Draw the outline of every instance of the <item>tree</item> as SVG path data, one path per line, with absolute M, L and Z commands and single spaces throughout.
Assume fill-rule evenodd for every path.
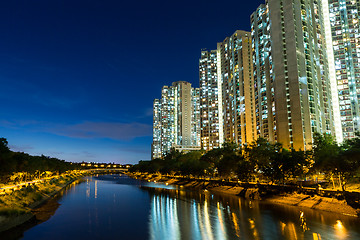
M 266 139 L 262 138 L 258 138 L 257 140 L 253 142 L 249 145 L 245 146 L 244 152 L 248 160 L 254 162 L 255 167 L 255 171 L 261 174 L 273 182 L 277 181 L 282 176 L 279 176 L 279 170 L 281 167 L 282 160 L 279 154 L 282 150 L 282 146 L 280 143 L 270 144 Z
M 241 156 L 238 160 L 236 171 L 236 173 L 238 177 L 239 180 L 248 182 L 254 176 L 255 172 L 255 162 L 250 160 L 251 159 L 246 158 L 243 156 Z
M 323 172 L 330 178 L 335 186 L 334 177 L 339 179 L 339 184 L 342 189 L 345 190 L 345 184 L 353 175 L 358 169 L 360 165 L 360 139 L 358 134 L 356 138 L 347 140 L 340 146 L 336 143 L 331 135 L 327 134 L 323 134 L 315 133 L 314 138 L 313 150 L 314 168 L 318 171 Z
M 333 137 L 329 134 L 324 134 L 314 133 L 313 138 L 313 151 L 314 169 L 318 171 L 325 172 L 333 172 L 333 171 L 336 167 L 341 149 L 340 148 L 335 141 Z
M 202 176 L 205 174 L 205 170 L 206 170 L 210 164 L 200 159 L 203 154 L 203 151 L 192 151 L 190 152 L 180 156 L 178 160 L 179 162 L 179 167 L 181 174 L 185 175 L 189 175 Z
M 161 173 L 165 173 L 168 174 L 172 172 L 176 172 L 179 171 L 179 164 L 178 159 L 181 157 L 182 153 L 174 148 L 172 148 L 170 152 L 164 157 L 162 169 L 161 167 L 160 171 Z
M 8 147 L 8 142 L 6 138 L 0 138 L 0 154 L 6 153 L 10 152 L 10 149 Z
M 215 174 L 216 171 L 215 171 L 219 163 L 221 157 L 223 153 L 223 148 L 215 148 L 207 152 L 201 156 L 200 160 L 206 162 L 208 166 L 206 170 L 207 170 L 207 172 L 211 174 Z

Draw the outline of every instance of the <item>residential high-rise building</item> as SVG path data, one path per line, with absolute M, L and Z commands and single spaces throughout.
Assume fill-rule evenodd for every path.
M 209 150 L 220 147 L 220 146 L 223 141 L 222 107 L 221 94 L 221 88 L 218 77 L 217 60 L 217 50 L 210 51 L 201 51 L 201 57 L 199 61 L 199 69 L 200 91 L 200 116 L 201 139 L 201 147 L 205 150 Z
M 193 105 L 192 110 L 193 111 L 192 116 L 191 123 L 192 121 L 192 146 L 201 146 L 201 131 L 200 114 L 201 116 L 200 109 L 200 89 L 198 88 L 193 88 L 192 91 L 192 101 Z
M 218 57 L 217 61 L 218 73 L 218 78 L 221 83 L 222 99 L 222 111 L 224 130 L 224 141 L 233 142 L 240 145 L 254 141 L 257 137 L 255 122 L 254 87 L 253 78 L 251 38 L 250 32 L 248 32 L 237 30 L 234 34 L 227 38 L 217 46 Z
M 163 155 L 169 152 L 175 143 L 176 137 L 176 120 L 175 95 L 176 95 L 173 87 L 163 86 L 162 91 L 160 102 L 160 108 L 161 124 L 160 129 L 161 127 L 161 137 L 160 141 L 161 149 L 161 154 Z
M 161 108 L 160 101 L 159 99 L 155 99 L 153 103 L 153 137 L 152 150 L 151 148 L 152 154 L 152 159 L 159 158 L 161 158 L 162 155 L 161 150 Z
M 164 86 L 162 89 L 161 100 L 155 98 L 153 108 L 153 133 L 152 154 L 152 158 L 157 158 L 162 157 L 171 151 L 171 148 L 175 148 L 181 150 L 185 150 L 200 149 L 199 102 L 199 89 L 193 89 L 190 83 L 183 81 L 173 82 L 172 86 Z
M 192 132 L 193 128 L 192 124 L 192 120 L 194 109 L 193 111 L 192 91 L 191 84 L 187 82 L 183 81 L 177 81 L 179 82 L 174 82 L 172 86 L 174 90 L 175 100 L 175 121 L 176 119 L 175 145 L 180 146 L 191 146 L 193 142 L 192 139 Z
M 315 132 L 324 133 L 334 133 L 331 93 L 326 52 L 324 25 L 320 2 L 316 0 L 268 0 L 251 15 L 251 20 L 254 55 L 254 74 L 256 78 L 256 86 L 255 97 L 258 102 L 257 107 L 258 133 L 260 130 L 260 136 L 282 143 L 284 147 L 298 149 L 310 149 L 312 144 L 312 137 Z M 272 120 L 273 126 L 269 124 Z M 263 104 L 265 98 L 267 102 Z
M 329 62 L 330 66 L 330 74 L 332 74 L 334 102 L 338 102 L 339 108 L 335 116 L 340 118 L 335 118 L 335 124 L 342 122 L 338 129 L 337 135 L 342 134 L 338 141 L 355 137 L 355 132 L 360 130 L 360 41 L 360 2 L 356 0 L 322 0 L 322 4 L 327 33 Z
M 276 126 L 274 92 L 274 82 L 273 65 L 270 35 L 270 25 L 269 12 L 266 4 L 261 4 L 255 12 L 251 15 L 251 19 L 253 64 L 254 90 L 255 95 L 256 121 L 256 129 L 258 136 L 268 139 L 271 143 L 277 141 L 276 130 Z

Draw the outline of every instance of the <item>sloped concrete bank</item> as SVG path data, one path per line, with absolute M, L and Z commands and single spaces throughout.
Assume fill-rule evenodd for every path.
M 51 192 L 41 190 L 35 185 L 24 187 L 18 191 L 24 190 L 26 192 L 21 195 L 13 196 L 9 203 L 16 203 L 14 204 L 2 204 L 4 203 L 3 199 L 4 195 L 0 195 L 0 213 L 1 213 L 1 210 L 11 210 L 16 204 L 18 209 L 20 204 L 20 212 L 16 214 L 10 213 L 11 214 L 0 214 L 0 231 L 1 236 L 6 235 L 6 233 L 18 228 L 24 228 L 24 226 L 34 222 L 33 227 L 36 223 L 46 221 L 51 215 L 48 214 L 51 212 L 55 212 L 58 206 L 57 202 L 52 203 L 49 205 L 50 200 L 54 198 L 60 191 L 72 183 L 77 184 L 83 177 L 101 174 L 108 174 L 119 173 L 118 169 L 97 169 L 93 170 L 75 170 L 75 172 L 69 173 L 58 178 L 67 181 L 60 185 L 60 182 L 56 182 L 56 179 L 52 180 L 47 180 L 43 183 L 51 183 Z M 41 195 L 40 199 L 36 200 L 29 195 L 34 194 Z M 29 199 L 23 200 L 22 195 L 25 198 L 29 197 Z M 15 193 L 15 192 L 6 194 L 9 195 Z
M 322 190 L 311 188 L 303 188 L 296 186 L 284 186 L 274 185 L 256 184 L 229 182 L 216 180 L 200 179 L 196 179 L 164 176 L 155 174 L 128 173 L 129 176 L 138 179 L 149 181 L 163 182 L 169 184 L 182 186 L 182 187 L 196 190 L 205 189 L 217 193 L 234 195 L 248 199 L 265 201 L 276 204 L 281 204 L 308 208 L 325 211 L 357 217 L 360 217 L 360 192 L 343 192 L 327 190 Z
M 42 194 L 41 193 L 42 197 L 41 199 L 30 204 L 26 207 L 27 211 L 27 212 L 24 213 L 19 215 L 1 216 L 0 217 L 0 233 L 9 230 L 25 223 L 29 221 L 36 220 L 36 216 L 37 209 L 50 199 L 60 192 L 63 189 L 80 178 L 84 177 L 82 176 L 84 175 L 80 175 L 78 176 L 73 178 L 61 185 L 55 186 L 53 191 L 52 192 L 47 194 L 43 193 Z

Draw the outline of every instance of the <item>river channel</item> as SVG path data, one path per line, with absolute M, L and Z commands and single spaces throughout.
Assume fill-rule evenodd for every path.
M 262 202 L 245 200 L 235 196 L 219 195 L 202 191 L 192 191 L 159 183 L 148 183 L 132 179 L 123 174 L 86 177 L 81 183 L 70 185 L 44 207 L 44 213 L 39 212 L 39 220 L 44 215 L 42 222 L 18 234 L 17 239 L 131 239 L 151 239 L 155 240 L 188 239 L 211 239 L 215 240 L 228 239 L 349 239 L 360 239 L 360 220 L 357 218 L 290 206 L 275 205 Z

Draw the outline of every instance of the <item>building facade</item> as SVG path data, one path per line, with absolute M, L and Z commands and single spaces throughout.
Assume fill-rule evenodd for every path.
M 199 61 L 199 69 L 200 91 L 200 112 L 201 142 L 201 147 L 205 150 L 209 150 L 220 147 L 223 140 L 222 108 L 221 101 L 221 88 L 218 77 L 217 58 L 217 50 L 210 51 L 201 51 L 201 57 Z
M 304 149 L 310 149 L 312 144 L 312 137 L 315 132 L 324 133 L 334 133 L 332 103 L 326 51 L 324 25 L 321 7 L 321 2 L 314 0 L 302 0 L 298 1 L 286 0 L 268 0 L 251 15 L 252 34 L 255 54 L 254 62 L 256 66 L 254 72 L 258 87 L 255 98 L 261 103 L 257 103 L 259 119 L 263 123 L 257 123 L 257 127 L 265 124 L 262 118 L 267 112 L 268 123 L 274 118 L 273 122 L 274 126 L 267 125 L 268 131 L 272 131 L 272 138 L 270 132 L 267 136 L 260 126 L 260 136 L 282 143 L 285 148 Z M 262 56 L 268 59 L 267 67 L 261 68 Z M 266 112 L 261 104 L 264 97 L 270 102 L 266 104 Z M 262 31 L 264 23 L 267 31 Z
M 200 88 L 192 88 L 192 104 L 193 102 L 192 110 L 193 110 L 191 122 L 192 122 L 192 141 L 191 145 L 194 146 L 198 147 L 201 146 L 201 117 L 200 93 Z
M 172 147 L 180 150 L 185 149 L 200 149 L 199 144 L 200 144 L 199 97 L 199 89 L 193 89 L 190 83 L 183 81 L 173 82 L 172 86 L 164 86 L 162 89 L 161 99 L 155 99 L 153 106 L 153 132 L 152 155 L 152 159 L 157 158 L 161 158 L 171 151 Z
M 162 131 L 161 118 L 161 108 L 160 101 L 159 99 L 155 99 L 153 103 L 153 141 L 151 146 L 152 158 L 153 159 L 157 158 L 161 158 L 162 155 L 161 150 L 161 135 Z
M 274 89 L 274 82 L 273 65 L 270 34 L 270 21 L 268 8 L 266 4 L 262 4 L 258 8 L 251 16 L 251 29 L 252 43 L 253 65 L 254 88 L 255 100 L 256 131 L 258 136 L 267 139 L 271 142 L 277 141 L 276 128 Z
M 219 147 L 226 141 L 242 145 L 254 141 L 260 136 L 272 142 L 280 142 L 285 148 L 308 149 L 312 147 L 314 133 L 333 134 L 338 142 L 355 137 L 355 133 L 360 130 L 360 0 L 265 0 L 251 16 L 251 32 L 239 31 L 217 44 L 217 50 L 201 51 L 199 62 L 199 89 L 195 89 L 187 82 L 176 82 L 170 87 L 164 86 L 161 99 L 154 100 L 154 129 L 152 151 L 154 157 L 163 156 L 173 147 L 180 149 L 198 149 L 200 145 L 206 151 Z
M 333 94 L 334 98 L 339 97 L 333 101 L 338 101 L 340 114 L 338 114 L 342 126 L 337 129 L 342 130 L 337 134 L 342 134 L 342 139 L 350 139 L 355 137 L 355 132 L 360 131 L 360 54 L 360 24 L 359 20 L 360 12 L 360 2 L 355 0 L 322 0 L 323 6 L 324 18 L 328 26 L 328 47 L 330 52 L 329 61 L 331 65 L 330 70 L 333 70 L 334 83 L 332 87 L 336 90 Z M 339 137 L 338 141 L 343 140 Z
M 227 38 L 222 42 L 217 44 L 218 60 L 218 77 L 221 84 L 222 100 L 222 111 L 223 121 L 224 141 L 233 142 L 240 145 L 254 141 L 257 137 L 255 122 L 254 87 L 253 78 L 251 38 L 250 32 L 248 32 L 237 30 L 234 34 Z

